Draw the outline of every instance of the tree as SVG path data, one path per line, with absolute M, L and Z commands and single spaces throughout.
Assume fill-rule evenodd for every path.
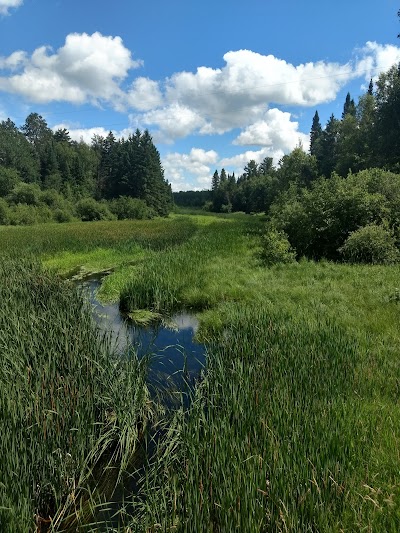
M 320 148 L 318 152 L 317 159 L 320 173 L 328 177 L 330 176 L 336 166 L 337 154 L 336 155 L 339 127 L 339 122 L 332 114 L 328 121 L 324 131 L 323 130 L 320 142 Z
M 348 91 L 346 98 L 343 109 L 342 115 L 342 119 L 344 119 L 347 115 L 351 114 L 349 115 L 355 116 L 356 114 L 356 108 L 355 103 L 353 98 L 352 100 L 350 94 Z
M 24 124 L 21 128 L 21 130 L 30 143 L 34 145 L 36 149 L 37 149 L 52 138 L 52 131 L 48 128 L 47 123 L 42 116 L 36 113 L 32 113 L 28 115 Z
M 271 157 L 265 157 L 261 163 L 258 168 L 259 174 L 266 176 L 267 175 L 271 175 L 273 174 L 275 170 L 273 166 L 273 158 Z
M 218 170 L 215 170 L 215 171 L 212 178 L 212 183 L 211 188 L 213 192 L 216 192 L 218 190 L 220 182 L 220 179 L 219 175 Z
M 335 171 L 342 176 L 346 176 L 351 171 L 355 172 L 360 170 L 360 133 L 357 119 L 352 113 L 348 112 L 338 124 L 338 137 L 336 145 L 336 156 Z
M 14 169 L 0 166 L 0 197 L 4 197 L 8 195 L 12 191 L 15 186 L 20 180 L 20 176 L 18 172 Z
M 322 136 L 322 128 L 320 122 L 318 111 L 316 111 L 314 115 L 311 129 L 310 134 L 310 154 L 316 156 L 318 159 L 318 155 L 320 140 Z
M 61 128 L 57 130 L 56 130 L 54 134 L 54 140 L 57 142 L 71 143 L 71 138 L 69 132 L 66 128 Z
M 359 143 L 358 150 L 360 163 L 359 164 L 359 169 L 365 169 L 378 166 L 376 134 L 376 101 L 374 96 L 369 90 L 366 94 L 360 97 L 357 107 L 357 116 L 359 132 Z
M 23 181 L 34 182 L 39 180 L 39 159 L 34 148 L 11 120 L 7 119 L 8 120 L 0 122 L 0 164 L 5 167 L 11 168 L 19 172 Z
M 252 177 L 257 176 L 259 171 L 258 166 L 255 160 L 250 160 L 244 168 L 244 173 L 243 175 L 244 179 L 248 179 Z
M 394 65 L 386 72 L 381 74 L 378 79 L 376 93 L 376 142 L 379 152 L 380 165 L 392 169 L 399 169 L 400 163 L 400 78 L 399 65 Z
M 289 154 L 283 156 L 279 163 L 279 167 L 277 173 L 279 190 L 285 190 L 289 187 L 290 183 L 294 183 L 299 187 L 308 187 L 318 176 L 318 166 L 315 156 L 305 153 L 301 147 L 297 147 Z

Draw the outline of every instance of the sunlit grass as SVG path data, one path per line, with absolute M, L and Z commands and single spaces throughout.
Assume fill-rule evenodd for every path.
M 3 252 L 18 256 L 35 252 L 50 269 L 63 273 L 111 270 L 98 293 L 103 300 L 120 301 L 122 308 L 142 320 L 188 308 L 197 313 L 201 322 L 197 337 L 208 345 L 207 365 L 189 407 L 169 414 L 161 423 L 155 454 L 149 456 L 131 505 L 121 506 L 119 519 L 135 531 L 228 532 L 288 531 L 305 532 L 400 531 L 400 406 L 400 329 L 399 266 L 368 266 L 305 261 L 266 268 L 259 261 L 258 250 L 262 219 L 243 215 L 223 216 L 196 214 L 191 216 L 173 215 L 166 220 L 59 225 L 36 228 L 4 228 L 11 231 L 0 234 Z M 116 395 L 124 412 L 132 407 L 130 393 L 135 386 L 111 373 L 106 385 L 108 402 Z M 22 357 L 21 352 L 9 352 L 17 355 L 5 359 L 12 369 Z M 28 325 L 13 318 L 14 330 L 24 332 Z M 75 351 L 83 334 L 77 332 L 70 343 Z M 15 318 L 18 308 L 15 299 L 6 312 Z M 23 482 L 15 490 L 25 494 Z
M 101 335 L 92 321 L 91 310 L 73 286 L 45 272 L 36 262 L 0 259 L 0 404 L 0 451 L 2 459 L 0 463 L 0 530 L 9 533 L 34 530 L 52 522 L 61 530 L 68 516 L 71 524 L 83 518 L 74 510 L 82 505 L 85 520 L 91 517 L 90 507 L 104 498 L 103 492 L 97 488 L 98 483 L 104 483 L 106 476 L 110 491 L 131 462 L 139 446 L 140 439 L 152 415 L 152 406 L 146 384 L 147 367 L 144 361 L 138 362 L 135 352 L 124 358 L 117 357 L 107 336 Z M 106 470 L 114 471 L 115 475 L 105 475 Z M 89 493 L 91 506 L 86 507 Z

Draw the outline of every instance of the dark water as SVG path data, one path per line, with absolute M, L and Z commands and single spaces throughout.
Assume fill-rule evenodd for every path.
M 197 318 L 189 313 L 182 312 L 172 316 L 167 326 L 160 324 L 144 327 L 138 326 L 120 312 L 118 304 L 104 305 L 99 302 L 96 297 L 97 291 L 101 284 L 101 280 L 98 276 L 78 282 L 79 286 L 83 289 L 89 299 L 93 309 L 93 315 L 100 329 L 110 334 L 117 350 L 123 355 L 127 350 L 132 349 L 138 354 L 139 358 L 150 355 L 149 384 L 153 390 L 161 391 L 167 389 L 171 392 L 178 390 L 187 390 L 199 376 L 204 365 L 205 357 L 205 347 L 193 340 L 199 325 Z

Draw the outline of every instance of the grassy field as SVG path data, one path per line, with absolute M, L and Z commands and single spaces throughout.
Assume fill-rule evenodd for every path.
M 51 271 L 67 276 L 109 270 L 99 295 L 102 299 L 118 302 L 125 311 L 146 309 L 167 314 L 183 308 L 195 311 L 201 320 L 198 336 L 208 347 L 207 365 L 188 410 L 178 409 L 157 420 L 164 429 L 131 498 L 134 503 L 120 508 L 119 521 L 133 531 L 231 532 L 286 531 L 307 532 L 400 531 L 400 364 L 399 359 L 400 267 L 349 265 L 307 261 L 265 268 L 259 261 L 259 239 L 263 223 L 259 217 L 236 215 L 221 216 L 175 215 L 167 220 L 85 223 L 18 228 L 0 228 L 3 271 L 1 279 L 3 324 L 13 324 L 0 342 L 5 355 L 1 369 L 3 420 L 10 440 L 4 446 L 13 451 L 0 476 L 2 499 L 12 511 L 0 511 L 17 525 L 19 493 L 28 501 L 35 497 L 36 474 L 26 467 L 37 455 L 39 471 L 49 460 L 57 480 L 48 482 L 65 489 L 56 491 L 58 510 L 71 490 L 64 484 L 88 468 L 88 448 L 100 456 L 98 441 L 110 437 L 107 421 L 99 413 L 120 413 L 111 438 L 124 443 L 125 430 L 132 429 L 123 469 L 136 445 L 138 421 L 153 420 L 145 385 L 145 371 L 133 357 L 127 368 L 109 371 L 119 364 L 107 350 L 107 343 L 93 333 L 89 309 L 82 310 L 68 286 L 55 279 Z M 81 459 L 73 475 L 63 472 L 51 451 L 61 449 L 65 453 L 54 412 L 76 413 L 61 393 L 61 408 L 53 408 L 51 392 L 65 375 L 86 393 L 85 383 L 88 379 L 99 387 L 82 395 L 91 423 L 82 433 L 77 454 Z M 47 274 L 25 262 L 23 274 L 15 265 L 19 257 L 35 255 L 51 272 Z M 22 287 L 20 299 L 6 291 L 7 272 L 15 272 L 14 287 Z M 47 289 L 46 305 L 40 305 L 42 294 L 36 295 L 38 278 Z M 142 392 L 134 405 L 127 395 L 127 387 Z M 11 471 L 26 472 L 18 484 L 12 485 Z M 62 372 L 57 368 L 59 357 L 70 362 Z M 43 433 L 50 430 L 52 441 L 43 444 Z M 79 322 L 82 327 L 71 335 L 70 324 Z M 71 355 L 66 356 L 60 344 L 67 342 Z M 39 343 L 44 331 L 54 332 Z M 30 302 L 26 313 L 22 313 L 24 301 Z M 23 462 L 15 468 L 15 455 Z M 33 380 L 30 367 L 39 375 Z M 83 366 L 90 374 L 77 372 Z M 113 406 L 104 408 L 104 398 Z M 34 350 L 32 362 L 26 358 Z

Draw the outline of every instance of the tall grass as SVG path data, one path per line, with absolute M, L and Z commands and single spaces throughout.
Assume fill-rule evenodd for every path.
M 294 316 L 282 309 L 267 311 L 261 306 L 240 306 L 230 303 L 225 310 L 224 326 L 208 327 L 209 353 L 205 378 L 198 387 L 189 411 L 177 413 L 170 424 L 170 431 L 158 451 L 158 459 L 149 468 L 145 483 L 146 505 L 139 520 L 132 519 L 132 525 L 145 521 L 148 530 L 176 531 L 189 532 L 271 531 L 320 532 L 367 530 L 397 532 L 400 527 L 400 480 L 398 472 L 399 406 L 386 398 L 391 388 L 379 395 L 377 386 L 382 376 L 365 378 L 369 368 L 368 348 L 352 333 L 330 319 L 322 317 Z M 399 375 L 398 363 L 392 353 L 397 379 Z
M 132 272 L 120 294 L 120 307 L 125 311 L 147 308 L 157 312 L 169 313 L 182 308 L 201 310 L 214 306 L 226 299 L 239 299 L 244 293 L 237 279 L 231 283 L 220 284 L 220 272 L 215 268 L 223 262 L 223 267 L 232 266 L 235 272 L 242 262 L 248 268 L 251 254 L 249 244 L 253 239 L 250 235 L 259 225 L 258 221 L 243 217 L 238 216 L 230 218 L 214 218 L 198 228 L 197 232 L 180 246 L 176 248 L 167 248 L 160 253 L 155 253 L 147 257 L 138 271 Z M 203 221 L 208 217 L 197 217 Z M 228 279 L 225 273 L 224 282 Z
M 138 361 L 134 353 L 122 359 L 115 356 L 109 339 L 98 332 L 92 320 L 90 308 L 74 287 L 47 273 L 36 262 L 0 259 L 0 425 L 1 429 L 0 450 L 0 530 L 5 532 L 43 530 L 50 526 L 62 530 L 68 516 L 79 523 L 79 509 L 91 494 L 92 504 L 104 496 L 100 493 L 96 494 L 96 485 L 108 478 L 115 482 L 134 457 L 141 437 L 152 414 L 152 407 L 146 384 L 146 363 Z M 102 474 L 109 468 L 110 474 Z
M 166 314 L 185 307 L 199 312 L 201 326 L 198 335 L 208 346 L 207 364 L 189 405 L 168 414 L 156 431 L 157 438 L 140 472 L 135 472 L 134 492 L 125 506 L 121 503 L 117 519 L 130 531 L 230 532 L 291 531 L 304 532 L 400 531 L 400 358 L 398 266 L 359 266 L 307 261 L 265 269 L 256 259 L 261 221 L 255 217 L 176 216 L 166 221 L 147 221 L 135 228 L 114 223 L 79 225 L 79 237 L 52 232 L 52 244 L 38 243 L 39 255 L 61 271 L 96 252 L 99 265 L 110 261 L 119 268 L 107 278 L 107 290 L 120 296 L 123 310 L 150 309 Z M 0 497 L 6 509 L 0 510 L 0 524 L 16 532 L 19 524 L 33 524 L 32 516 L 48 517 L 52 513 L 39 502 L 44 501 L 59 509 L 67 502 L 68 514 L 83 491 L 93 492 L 94 465 L 127 466 L 136 452 L 146 420 L 153 420 L 145 380 L 145 370 L 134 357 L 116 361 L 107 341 L 95 333 L 84 305 L 72 289 L 41 270 L 38 266 L 3 262 L 1 273 L 0 352 L 6 354 L 0 365 L 0 423 L 7 438 L 0 446 L 4 458 L 12 450 L 0 471 Z M 32 249 L 26 233 L 17 253 Z M 53 527 L 62 528 L 61 510 Z M 68 395 L 62 392 L 68 383 Z

